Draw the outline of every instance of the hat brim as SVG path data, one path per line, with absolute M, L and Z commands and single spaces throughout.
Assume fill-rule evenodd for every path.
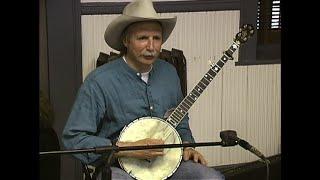
M 121 38 L 121 36 L 126 27 L 131 24 L 136 22 L 149 21 L 157 21 L 161 23 L 163 36 L 163 43 L 166 41 L 172 32 L 174 28 L 176 23 L 177 17 L 168 17 L 150 18 L 132 17 L 134 16 L 121 15 L 112 21 L 107 28 L 104 35 L 105 40 L 108 45 L 112 48 L 119 51 L 123 48 L 123 44 Z

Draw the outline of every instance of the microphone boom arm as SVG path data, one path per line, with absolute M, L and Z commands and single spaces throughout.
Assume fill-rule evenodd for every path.
M 199 143 L 195 143 L 175 144 L 164 144 L 158 145 L 138 146 L 133 146 L 119 147 L 114 145 L 98 147 L 93 148 L 77 149 L 70 150 L 52 151 L 42 152 L 38 153 L 41 155 L 58 154 L 66 154 L 85 153 L 103 153 L 112 151 L 117 152 L 121 151 L 138 150 L 151 149 L 168 148 L 172 148 L 191 147 L 210 146 L 221 146 L 224 144 L 221 142 L 201 142 Z

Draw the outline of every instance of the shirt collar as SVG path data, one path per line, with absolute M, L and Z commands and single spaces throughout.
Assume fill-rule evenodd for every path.
M 120 57 L 123 59 L 119 61 L 121 61 L 121 64 L 125 69 L 126 70 L 131 73 L 136 75 L 141 76 L 141 74 L 142 73 L 138 72 L 132 68 L 128 65 L 126 60 L 124 56 Z M 154 63 L 153 63 L 151 68 L 149 72 L 145 72 L 150 74 L 148 75 L 151 76 L 154 72 L 157 65 L 157 60 L 159 59 L 156 59 Z

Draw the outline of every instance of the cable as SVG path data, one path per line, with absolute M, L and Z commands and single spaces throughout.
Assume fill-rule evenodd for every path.
M 270 161 L 267 159 L 263 160 L 263 161 L 266 165 L 267 174 L 266 175 L 266 180 L 269 180 L 269 169 Z

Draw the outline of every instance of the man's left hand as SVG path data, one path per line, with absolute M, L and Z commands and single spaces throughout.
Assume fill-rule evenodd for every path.
M 206 166 L 207 165 L 207 161 L 206 161 L 201 153 L 197 151 L 194 148 L 190 147 L 186 147 L 188 148 L 184 148 L 183 155 L 183 157 L 184 161 L 191 160 L 192 160 L 197 163 L 197 162 L 202 164 Z

